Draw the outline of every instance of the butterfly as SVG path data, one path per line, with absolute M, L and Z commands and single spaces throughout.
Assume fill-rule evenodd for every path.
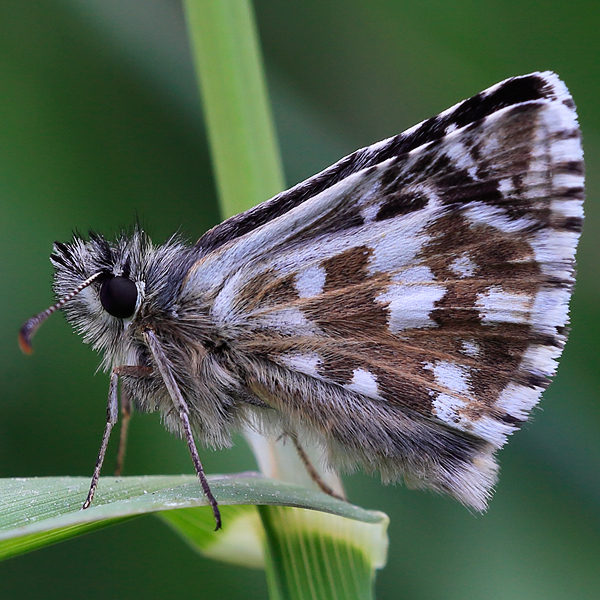
M 231 445 L 231 433 L 249 425 L 269 434 L 291 436 L 301 453 L 306 445 L 319 445 L 332 468 L 379 471 L 385 481 L 402 480 L 411 486 L 447 493 L 477 511 L 485 510 L 499 471 L 494 454 L 526 419 L 553 375 L 568 335 L 568 309 L 575 279 L 575 253 L 583 222 L 584 162 L 575 106 L 565 84 L 554 74 L 546 71 L 508 79 L 395 136 L 354 152 L 320 173 L 265 202 L 216 226 L 191 245 L 176 237 L 156 247 L 139 226 L 112 242 L 95 233 L 53 246 L 55 305 L 29 320 L 20 331 L 21 348 L 31 352 L 31 338 L 43 320 L 60 307 L 85 341 L 103 354 L 103 367 L 111 372 L 106 429 L 85 508 L 92 502 L 112 426 L 117 422 L 120 378 L 124 413 L 160 411 L 167 428 L 186 439 L 198 475 L 220 526 L 218 505 L 205 478 L 196 445 L 219 447 Z

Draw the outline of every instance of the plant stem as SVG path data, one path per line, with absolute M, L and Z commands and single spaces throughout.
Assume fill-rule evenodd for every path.
M 285 187 L 279 150 L 269 102 L 252 7 L 249 0 L 185 0 L 188 25 L 200 86 L 205 117 L 207 125 L 217 189 L 222 213 L 225 218 L 252 207 L 278 193 Z

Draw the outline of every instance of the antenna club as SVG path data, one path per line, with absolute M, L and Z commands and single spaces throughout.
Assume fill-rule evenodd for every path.
M 97 272 L 90 277 L 78 286 L 70 293 L 65 296 L 56 303 L 24 323 L 19 332 L 18 338 L 19 346 L 24 353 L 29 355 L 33 353 L 33 349 L 31 344 L 31 340 L 39 327 L 52 313 L 61 308 L 67 302 L 71 300 L 78 294 L 101 276 L 103 272 Z
M 29 355 L 33 354 L 33 348 L 31 344 L 31 337 L 30 333 L 31 329 L 30 324 L 29 326 L 30 321 L 27 321 L 20 329 L 18 337 L 18 341 L 21 351 L 25 354 Z

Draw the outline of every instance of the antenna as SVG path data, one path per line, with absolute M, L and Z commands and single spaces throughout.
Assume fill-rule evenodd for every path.
M 102 272 L 97 272 L 78 286 L 77 288 L 65 296 L 56 303 L 28 320 L 24 324 L 20 329 L 18 339 L 21 350 L 26 354 L 32 354 L 33 352 L 31 341 L 36 332 L 41 325 L 52 313 L 61 308 L 67 302 L 73 299 L 78 294 L 102 275 Z

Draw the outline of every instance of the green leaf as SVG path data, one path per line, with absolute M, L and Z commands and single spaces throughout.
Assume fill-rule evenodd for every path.
M 267 479 L 255 474 L 208 476 L 212 491 L 223 509 L 224 531 L 214 533 L 214 521 L 196 477 L 192 475 L 102 478 L 92 507 L 84 511 L 81 507 L 89 487 L 89 478 L 73 477 L 0 479 L 0 559 L 11 557 L 140 515 L 159 512 L 186 537 L 189 543 L 208 556 L 232 554 L 230 562 L 252 566 L 261 566 L 260 556 L 262 545 L 261 533 L 254 536 L 228 536 L 228 532 L 239 531 L 240 517 L 248 523 L 255 505 L 275 505 L 301 507 L 343 516 L 379 527 L 385 524 L 385 517 L 380 513 L 365 510 L 321 493 L 276 480 Z M 241 553 L 240 560 L 236 560 L 232 548 Z M 241 505 L 250 505 L 242 511 Z

